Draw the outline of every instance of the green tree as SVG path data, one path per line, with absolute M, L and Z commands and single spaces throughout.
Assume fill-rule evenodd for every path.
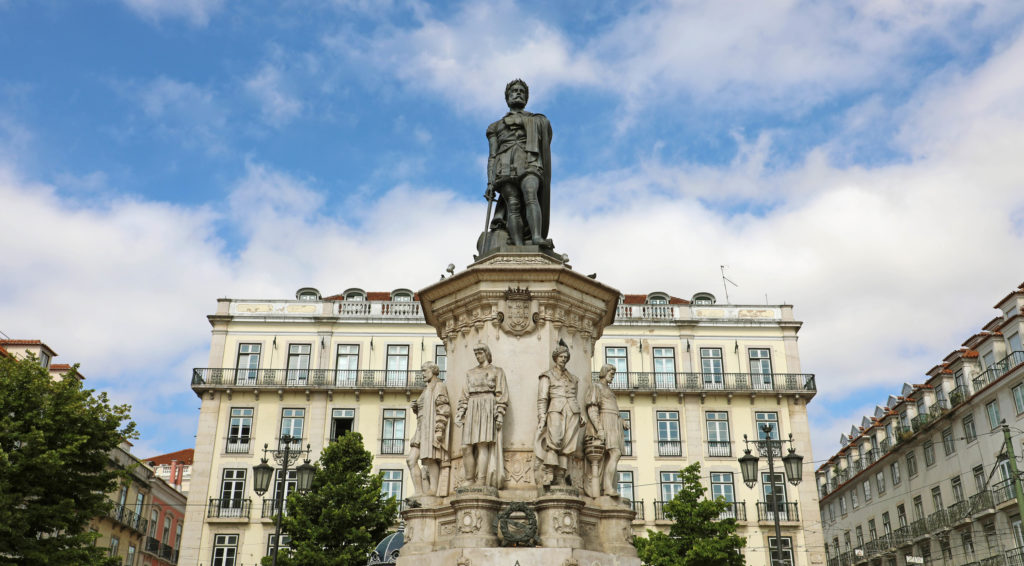
M 288 513 L 282 520 L 282 532 L 290 536 L 289 552 L 282 552 L 278 559 L 278 565 L 286 566 L 363 566 L 374 547 L 386 534 L 396 518 L 398 502 L 382 493 L 382 477 L 372 472 L 372 454 L 364 449 L 361 434 L 350 432 L 325 447 L 316 466 L 316 471 L 310 491 L 306 494 L 296 493 L 289 496 L 287 504 Z M 263 565 L 271 564 L 272 557 L 263 557 Z
M 705 496 L 706 491 L 700 483 L 700 463 L 694 463 L 681 471 L 682 488 L 673 500 L 664 504 L 664 513 L 666 518 L 673 521 L 668 534 L 648 530 L 648 537 L 635 539 L 640 559 L 650 566 L 741 566 L 746 562 L 741 550 L 746 544 L 746 538 L 736 535 L 736 520 L 732 518 L 720 519 L 720 514 L 730 506 L 724 499 L 709 500 Z
M 109 454 L 122 440 L 136 436 L 127 405 L 112 405 L 105 394 L 83 388 L 75 367 L 57 381 L 31 356 L 20 360 L 0 355 L 0 563 L 22 565 L 74 564 L 90 566 L 110 564 L 106 549 L 93 546 L 97 535 L 85 529 L 91 519 L 106 514 L 113 504 L 106 494 L 116 488 L 117 481 L 125 472 L 112 466 Z

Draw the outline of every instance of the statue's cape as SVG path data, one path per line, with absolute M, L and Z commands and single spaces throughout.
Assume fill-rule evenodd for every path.
M 549 121 L 545 115 L 523 111 L 522 115 L 527 125 L 525 129 L 527 134 L 526 147 L 527 152 L 539 154 L 543 167 L 543 172 L 538 197 L 542 210 L 542 237 L 548 238 L 550 219 L 550 202 L 551 164 L 550 145 L 553 132 Z M 499 198 L 495 207 L 494 220 L 504 224 L 507 223 L 507 208 L 504 198 Z M 488 131 L 497 126 L 499 120 L 492 124 Z

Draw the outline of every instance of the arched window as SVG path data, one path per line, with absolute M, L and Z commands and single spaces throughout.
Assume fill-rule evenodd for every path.
M 320 293 L 317 289 L 309 287 L 301 288 L 296 292 L 296 300 L 305 301 L 317 301 L 321 299 Z
M 701 292 L 694 294 L 691 300 L 692 303 L 700 305 L 708 305 L 715 304 L 716 300 L 714 296 L 710 293 L 704 292 Z
M 344 295 L 345 301 L 361 301 L 366 300 L 366 294 L 363 290 L 359 289 L 350 289 L 345 291 Z
M 413 293 L 407 290 L 401 289 L 402 290 L 397 290 L 392 293 L 392 301 L 396 301 L 411 302 L 413 299 Z
M 669 300 L 669 296 L 667 294 L 658 292 L 660 293 L 652 293 L 648 295 L 647 299 L 647 303 L 653 305 L 668 304 Z

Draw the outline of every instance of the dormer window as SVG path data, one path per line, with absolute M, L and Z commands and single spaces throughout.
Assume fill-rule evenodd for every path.
M 317 301 L 321 299 L 320 293 L 317 289 L 309 287 L 301 288 L 296 292 L 296 299 L 302 301 Z
M 45 350 L 41 350 L 39 360 L 42 367 L 48 369 L 51 361 L 51 357 L 49 353 Z
M 715 304 L 716 300 L 714 296 L 710 293 L 704 292 L 701 292 L 694 294 L 691 300 L 692 304 L 703 305 L 711 305 Z
M 362 301 L 366 299 L 365 293 L 361 291 L 347 291 L 344 296 L 346 301 Z
M 669 298 L 667 294 L 661 293 L 653 293 L 647 296 L 647 303 L 653 305 L 664 305 L 669 303 Z
M 411 302 L 413 299 L 413 294 L 409 291 L 403 290 L 392 292 L 392 301 L 401 302 Z

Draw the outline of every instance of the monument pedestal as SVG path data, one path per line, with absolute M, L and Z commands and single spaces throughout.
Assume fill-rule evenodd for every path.
M 501 505 L 497 489 L 485 487 L 473 488 L 459 488 L 451 501 L 451 505 L 455 512 L 455 534 L 451 541 L 451 546 L 457 548 L 472 548 L 493 547 L 498 545 L 498 539 L 495 526 L 497 522 L 497 515 Z
M 538 498 L 535 504 L 542 546 L 553 548 L 582 548 L 584 541 L 581 535 L 580 512 L 585 504 L 579 493 L 579 489 L 562 487 L 552 487 L 548 494 Z

